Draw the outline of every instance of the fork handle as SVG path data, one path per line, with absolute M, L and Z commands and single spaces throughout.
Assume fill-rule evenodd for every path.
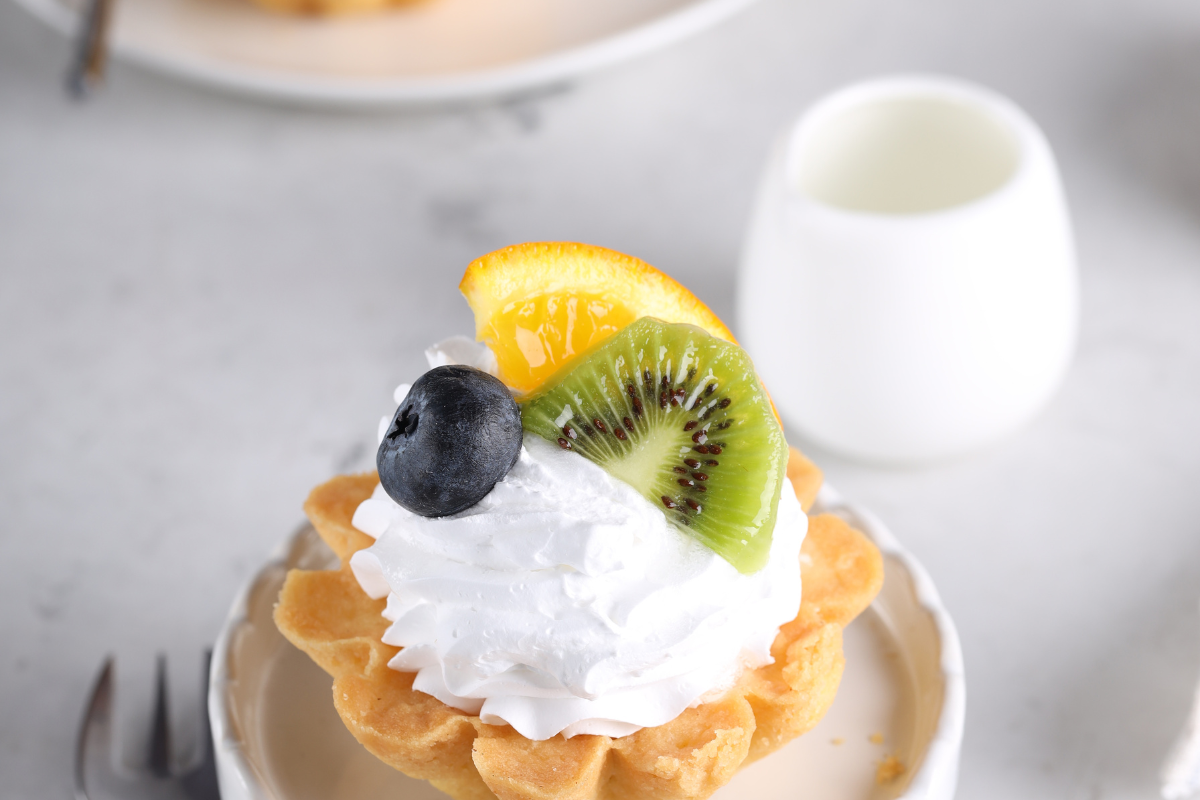
M 114 0 L 90 0 L 82 17 L 75 48 L 74 58 L 67 77 L 67 88 L 70 95 L 78 99 L 86 98 L 93 88 L 103 80 L 107 61 L 107 37 Z

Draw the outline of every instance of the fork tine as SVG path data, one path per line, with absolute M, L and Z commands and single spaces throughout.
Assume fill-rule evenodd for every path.
M 151 774 L 162 778 L 170 777 L 170 739 L 167 688 L 167 674 L 166 655 L 160 653 L 157 658 L 156 671 L 156 695 L 147 767 Z
M 88 800 L 85 778 L 88 746 L 92 729 L 106 736 L 110 732 L 114 661 L 110 655 L 103 663 L 92 690 L 79 730 L 75 755 L 74 786 L 76 800 Z
M 206 761 L 211 761 L 213 756 L 213 742 L 211 732 L 211 726 L 208 711 L 208 701 L 209 682 L 211 674 L 212 648 L 207 648 L 204 653 L 203 660 L 204 666 L 202 674 L 200 723 L 202 740 L 201 745 L 201 751 Z
M 208 684 L 211 668 L 212 650 L 206 650 L 204 660 L 203 680 L 201 696 L 200 724 L 201 744 L 201 760 L 193 770 L 182 778 L 183 787 L 189 800 L 220 800 L 220 796 L 215 765 L 214 747 L 207 707 Z

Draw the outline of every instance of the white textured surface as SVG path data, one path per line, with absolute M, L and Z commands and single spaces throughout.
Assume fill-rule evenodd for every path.
M 170 651 L 181 702 L 196 695 L 194 655 L 214 637 L 235 589 L 297 521 L 303 495 L 332 471 L 368 463 L 378 398 L 421 364 L 420 347 L 471 324 L 455 286 L 469 258 L 512 241 L 549 237 L 589 240 L 637 254 L 675 274 L 724 316 L 732 311 L 733 266 L 761 161 L 776 130 L 812 99 L 845 82 L 879 72 L 920 69 L 958 74 L 1008 94 L 1042 125 L 1059 158 L 1079 241 L 1084 305 L 1080 351 L 1060 395 L 1029 429 L 976 458 L 916 472 L 873 470 L 817 455 L 840 490 L 879 514 L 929 569 L 960 628 L 971 687 L 959 798 L 1152 798 L 1164 753 L 1186 718 L 1200 656 L 1196 630 L 1200 566 L 1200 86 L 1200 6 L 1189 0 L 843 0 L 767 0 L 720 29 L 552 96 L 448 113 L 339 116 L 256 106 L 118 67 L 108 93 L 81 108 L 59 96 L 67 46 L 7 3 L 0 7 L 0 586 L 0 798 L 67 796 L 72 738 L 84 694 L 103 653 L 114 649 L 125 668 L 123 706 L 134 704 L 133 673 L 148 677 L 155 648 Z

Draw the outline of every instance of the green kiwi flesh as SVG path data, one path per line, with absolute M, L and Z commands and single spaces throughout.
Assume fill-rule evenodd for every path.
M 741 573 L 755 573 L 767 563 L 788 452 L 783 433 L 747 354 L 739 346 L 711 336 L 698 327 L 643 317 L 561 370 L 521 404 L 523 428 L 593 461 L 615 477 L 630 484 L 665 513 L 667 519 L 723 557 Z

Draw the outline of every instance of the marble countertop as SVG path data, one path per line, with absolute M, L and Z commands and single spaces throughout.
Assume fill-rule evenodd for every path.
M 470 258 L 511 242 L 540 239 L 588 240 L 643 257 L 687 283 L 722 316 L 732 317 L 733 272 L 758 170 L 773 134 L 815 97 L 855 78 L 901 70 L 945 71 L 1005 92 L 1041 122 L 1059 157 L 1079 237 L 1084 313 L 1080 348 L 1065 385 L 1050 407 L 1022 433 L 973 458 L 921 470 L 881 470 L 812 452 L 841 491 L 876 511 L 928 566 L 959 626 L 966 658 L 969 698 L 960 798 L 1153 798 L 1160 759 L 1184 719 L 1200 661 L 1200 45 L 1200 5 L 1188 0 L 765 0 L 742 16 L 693 40 L 549 94 L 452 110 L 343 114 L 275 107 L 210 93 L 118 64 L 103 95 L 80 107 L 60 92 L 68 46 L 9 3 L 0 3 L 0 768 L 0 799 L 68 797 L 74 725 L 103 654 L 118 654 L 124 730 L 132 747 L 155 651 L 169 653 L 177 708 L 195 706 L 202 649 L 212 641 L 236 588 L 298 522 L 306 490 L 332 473 L 369 464 L 376 421 L 395 384 L 419 371 L 427 343 L 471 327 L 455 283 Z

